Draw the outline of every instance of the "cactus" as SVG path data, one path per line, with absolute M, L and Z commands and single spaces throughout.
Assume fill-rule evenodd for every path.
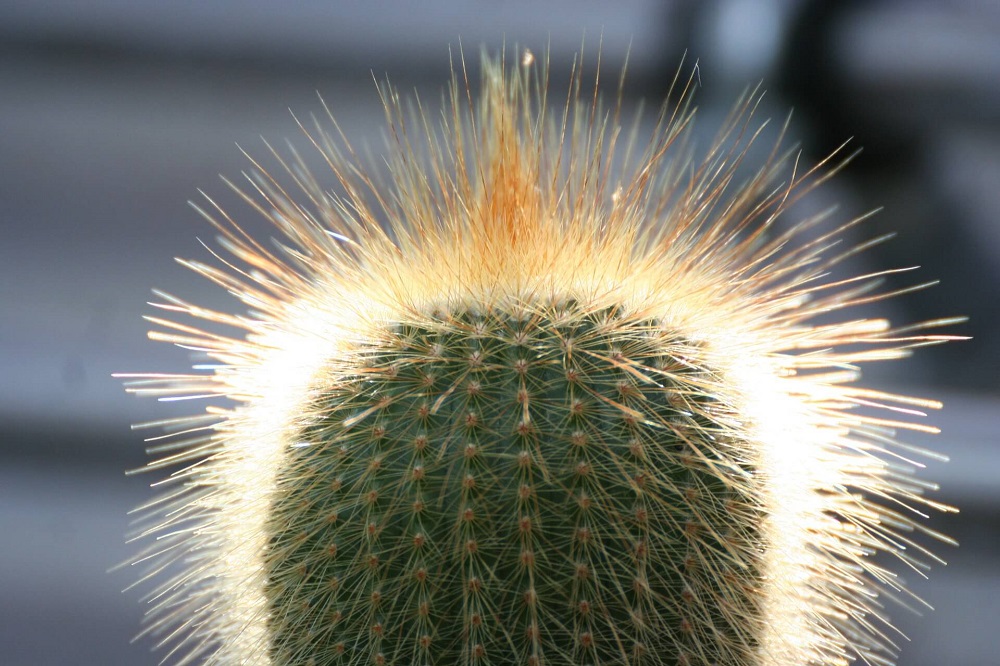
M 596 98 L 583 97 L 577 69 L 566 115 L 551 119 L 544 82 L 527 56 L 521 69 L 484 57 L 481 101 L 473 107 L 470 84 L 453 81 L 446 121 L 436 129 L 421 110 L 407 117 L 392 89 L 382 89 L 392 138 L 389 186 L 376 185 L 345 139 L 318 124 L 306 134 L 332 169 L 341 192 L 326 191 L 300 161 L 283 161 L 303 200 L 261 170 L 243 197 L 282 231 L 285 241 L 271 249 L 242 232 L 221 210 L 203 213 L 221 233 L 221 245 L 247 268 L 181 262 L 236 295 L 251 311 L 241 316 L 209 311 L 163 293 L 162 309 L 238 329 L 233 337 L 158 317 L 152 337 L 204 352 L 213 362 L 187 375 L 132 375 L 131 391 L 163 397 L 227 397 L 232 404 L 165 424 L 169 437 L 152 468 L 183 465 L 169 478 L 174 487 L 148 506 L 142 537 L 156 540 L 135 562 L 153 562 L 148 577 L 165 579 L 152 594 L 147 629 L 185 663 L 325 666 L 335 664 L 610 664 L 772 666 L 890 662 L 895 649 L 885 629 L 878 593 L 903 589 L 875 555 L 883 552 L 921 568 L 909 531 L 930 532 L 909 516 L 916 504 L 951 510 L 921 496 L 926 487 L 898 463 L 891 428 L 934 429 L 857 408 L 913 413 L 938 403 L 858 387 L 856 363 L 905 356 L 911 348 L 949 339 L 874 319 L 815 324 L 816 316 L 871 300 L 874 276 L 835 281 L 825 275 L 846 254 L 832 255 L 833 237 L 806 238 L 814 219 L 770 240 L 765 234 L 795 199 L 825 179 L 827 163 L 774 186 L 786 161 L 778 150 L 746 184 L 733 183 L 752 136 L 748 95 L 701 164 L 688 158 L 689 97 L 662 119 L 644 151 L 636 139 L 619 148 L 618 111 L 603 116 Z

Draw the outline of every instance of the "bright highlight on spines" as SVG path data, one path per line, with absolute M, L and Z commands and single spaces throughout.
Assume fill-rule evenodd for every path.
M 129 391 L 162 399 L 225 398 L 202 414 L 157 424 L 151 469 L 174 468 L 161 498 L 142 508 L 145 581 L 154 581 L 146 632 L 157 636 L 176 664 L 547 664 L 582 663 L 779 665 L 889 663 L 896 649 L 879 598 L 907 594 L 873 556 L 885 551 L 922 574 L 932 556 L 909 532 L 948 540 L 922 526 L 920 509 L 953 510 L 923 497 L 933 486 L 910 475 L 925 453 L 896 441 L 895 429 L 933 430 L 911 420 L 939 403 L 858 387 L 858 363 L 904 357 L 914 348 L 955 338 L 923 333 L 957 319 L 895 328 L 882 319 L 815 324 L 817 316 L 892 296 L 877 291 L 882 273 L 837 281 L 829 270 L 861 248 L 839 250 L 837 233 L 812 235 L 820 216 L 775 235 L 772 223 L 840 167 L 828 160 L 778 183 L 790 158 L 778 145 L 749 181 L 735 179 L 760 131 L 751 122 L 758 95 L 743 98 L 703 160 L 692 161 L 690 79 L 647 141 L 634 127 L 621 142 L 620 103 L 606 113 L 596 92 L 584 94 L 582 68 L 575 68 L 564 111 L 553 111 L 546 67 L 525 54 L 520 68 L 485 56 L 478 100 L 462 59 L 439 125 L 417 104 L 409 115 L 393 88 L 380 89 L 390 130 L 385 183 L 365 166 L 332 117 L 303 131 L 333 174 L 335 193 L 294 153 L 279 160 L 290 186 L 256 166 L 241 197 L 283 233 L 280 245 L 255 240 L 213 202 L 200 210 L 220 233 L 219 244 L 231 258 L 181 262 L 234 295 L 247 311 L 236 315 L 205 309 L 160 292 L 152 336 L 208 357 L 193 373 L 130 375 Z M 231 337 L 173 319 L 186 316 L 236 329 Z

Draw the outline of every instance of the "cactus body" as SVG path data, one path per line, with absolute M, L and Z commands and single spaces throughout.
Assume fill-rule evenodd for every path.
M 695 655 L 716 663 L 745 663 L 755 639 L 757 568 L 761 543 L 755 512 L 752 452 L 724 423 L 733 420 L 719 395 L 705 395 L 706 384 L 718 384 L 700 364 L 698 349 L 653 321 L 635 320 L 610 308 L 591 313 L 574 303 L 543 307 L 495 305 L 490 311 L 443 314 L 390 331 L 372 352 L 363 371 L 319 390 L 309 410 L 316 419 L 304 427 L 282 470 L 268 532 L 274 535 L 266 560 L 274 649 L 277 663 L 484 663 L 648 663 L 685 661 Z
M 162 308 L 241 329 L 231 338 L 163 318 L 154 337 L 203 351 L 215 362 L 200 374 L 140 376 L 133 390 L 160 395 L 226 396 L 236 405 L 166 425 L 177 437 L 154 467 L 188 463 L 171 477 L 177 487 L 148 508 L 155 543 L 137 561 L 154 562 L 152 576 L 181 567 L 155 591 L 148 629 L 191 661 L 272 666 L 354 664 L 601 664 L 797 666 L 886 660 L 894 650 L 880 623 L 879 590 L 898 586 L 872 555 L 884 551 L 918 567 L 903 533 L 917 528 L 905 505 L 930 502 L 888 453 L 896 444 L 887 428 L 928 428 L 854 409 L 936 407 L 936 402 L 857 388 L 854 363 L 905 356 L 908 348 L 946 339 L 893 329 L 882 319 L 813 324 L 815 316 L 871 299 L 866 282 L 823 282 L 832 264 L 827 239 L 797 241 L 811 224 L 769 241 L 764 234 L 794 198 L 820 180 L 815 170 L 773 189 L 782 161 L 776 157 L 740 188 L 731 187 L 751 98 L 701 165 L 678 156 L 691 117 L 685 106 L 664 117 L 645 150 L 616 149 L 618 129 L 573 95 L 565 119 L 554 123 L 529 73 L 486 61 L 481 103 L 467 114 L 465 89 L 453 84 L 450 116 L 437 134 L 420 113 L 408 122 L 390 89 L 384 95 L 396 145 L 388 153 L 393 185 L 380 190 L 354 160 L 352 150 L 318 127 L 308 136 L 330 164 L 344 192 L 334 195 L 295 165 L 288 170 L 305 195 L 301 203 L 265 172 L 252 177 L 256 205 L 287 237 L 277 251 L 258 243 L 228 221 L 207 215 L 223 235 L 222 243 L 249 271 L 184 262 L 240 298 L 252 311 L 244 317 L 212 312 L 166 295 Z M 411 144 L 414 125 L 426 134 L 426 158 Z M 621 180 L 613 182 L 607 164 L 620 157 Z

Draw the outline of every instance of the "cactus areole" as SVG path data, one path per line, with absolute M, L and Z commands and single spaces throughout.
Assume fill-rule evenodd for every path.
M 754 137 L 748 96 L 701 161 L 689 158 L 690 99 L 665 112 L 651 135 L 619 143 L 618 106 L 605 114 L 596 98 L 583 95 L 577 70 L 566 111 L 550 112 L 543 68 L 527 57 L 519 68 L 485 58 L 481 89 L 455 81 L 439 127 L 421 111 L 406 115 L 391 88 L 382 89 L 390 130 L 387 184 L 376 183 L 342 134 L 319 123 L 306 134 L 330 167 L 335 191 L 296 161 L 283 160 L 288 186 L 259 169 L 243 197 L 284 234 L 280 244 L 264 244 L 247 235 L 220 210 L 205 210 L 230 258 L 220 265 L 182 262 L 242 300 L 245 314 L 216 313 L 161 293 L 163 310 L 235 328 L 232 336 L 157 317 L 152 337 L 195 349 L 211 360 L 185 375 L 132 375 L 131 390 L 160 397 L 222 397 L 202 414 L 164 423 L 153 468 L 176 466 L 163 495 L 148 506 L 140 537 L 152 540 L 137 562 L 153 564 L 147 632 L 160 638 L 177 663 L 278 666 L 626 664 L 724 666 L 795 666 L 890 662 L 895 649 L 880 606 L 880 591 L 901 591 L 877 553 L 919 568 L 911 507 L 935 504 L 919 492 L 931 487 L 894 461 L 895 429 L 933 430 L 902 417 L 939 404 L 856 385 L 859 362 L 904 357 L 910 348 L 947 339 L 871 318 L 816 323 L 817 316 L 878 298 L 875 275 L 835 280 L 826 276 L 846 253 L 832 250 L 837 234 L 810 233 L 819 219 L 804 220 L 782 234 L 771 230 L 795 200 L 823 181 L 829 167 L 790 171 L 779 150 L 737 187 L 733 179 Z

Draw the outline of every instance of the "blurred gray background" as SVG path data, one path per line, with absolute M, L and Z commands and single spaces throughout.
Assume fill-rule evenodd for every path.
M 891 613 L 905 634 L 901 665 L 1000 664 L 1000 383 L 1000 298 L 1000 3 L 988 0 L 834 2 L 780 0 L 574 0 L 311 2 L 113 0 L 0 2 L 0 664 L 8 666 L 63 664 L 156 664 L 149 640 L 128 643 L 141 622 L 138 593 L 121 593 L 134 574 L 104 572 L 134 550 L 123 543 L 128 509 L 148 497 L 153 476 L 125 477 L 123 471 L 144 463 L 142 434 L 129 432 L 130 423 L 182 413 L 185 408 L 127 397 L 112 371 L 181 371 L 189 361 L 182 351 L 145 340 L 150 287 L 161 287 L 201 304 L 233 308 L 224 295 L 174 264 L 173 256 L 206 258 L 195 238 L 213 236 L 186 203 L 203 187 L 256 230 L 254 215 L 229 196 L 216 174 L 238 177 L 247 164 L 235 144 L 265 156 L 260 137 L 305 145 L 287 111 L 320 112 L 319 91 L 353 140 L 379 149 L 382 113 L 373 80 L 388 77 L 405 93 L 416 88 L 433 107 L 449 76 L 449 48 L 461 41 L 473 65 L 481 43 L 496 51 L 504 42 L 551 52 L 554 73 L 566 72 L 584 37 L 591 57 L 601 40 L 606 81 L 614 78 L 630 53 L 625 103 L 658 107 L 683 56 L 700 62 L 700 128 L 709 136 L 743 87 L 763 80 L 768 92 L 760 114 L 781 121 L 794 106 L 791 136 L 801 142 L 807 161 L 817 160 L 848 138 L 864 151 L 836 181 L 802 203 L 803 213 L 840 201 L 840 219 L 885 206 L 853 241 L 895 230 L 899 237 L 858 259 L 858 270 L 921 265 L 896 286 L 940 278 L 941 285 L 890 304 L 897 323 L 960 314 L 973 318 L 950 332 L 975 336 L 974 340 L 926 350 L 910 361 L 871 368 L 870 383 L 946 400 L 946 409 L 929 420 L 945 429 L 937 439 L 911 438 L 951 454 L 952 463 L 932 465 L 925 476 L 943 483 L 938 499 L 961 506 L 962 514 L 932 523 L 962 541 L 960 549 L 937 548 L 950 563 L 913 587 L 938 610 L 921 619 L 896 607 Z

